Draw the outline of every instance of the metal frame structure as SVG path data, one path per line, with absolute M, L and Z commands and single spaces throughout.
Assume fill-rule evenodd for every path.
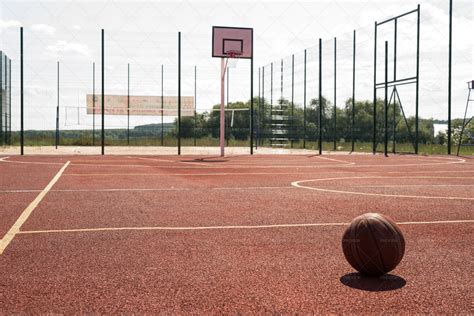
M 5 52 L 0 51 L 0 87 L 1 91 L 0 96 L 0 145 L 11 145 L 11 60 L 3 53 Z
M 465 110 L 459 138 L 457 149 L 457 156 L 459 156 L 461 146 L 474 146 L 474 144 L 468 143 L 470 144 L 463 144 L 462 141 L 465 130 L 468 125 L 473 121 L 474 117 L 472 115 L 469 119 L 467 116 L 468 111 L 470 103 L 470 102 L 474 102 L 474 99 L 471 99 L 471 93 L 473 89 L 474 91 L 474 80 L 467 82 L 468 88 L 468 93 Z M 474 134 L 470 136 L 474 138 Z
M 420 5 L 415 9 L 385 20 L 381 22 L 375 22 L 374 41 L 374 66 L 373 107 L 373 153 L 376 154 L 377 142 L 377 89 L 390 87 L 393 88 L 392 93 L 392 97 L 397 96 L 399 103 L 401 109 L 407 126 L 408 132 L 411 136 L 411 131 L 407 123 L 407 121 L 400 98 L 398 93 L 397 86 L 411 84 L 415 84 L 415 135 L 413 141 L 414 153 L 418 155 L 419 122 L 419 66 L 420 44 Z M 401 78 L 397 78 L 397 35 L 398 37 L 397 23 L 399 19 L 415 13 L 417 14 L 416 45 L 416 73 L 414 77 Z M 394 21 L 394 38 L 393 51 L 394 55 L 393 64 L 393 80 L 389 81 L 387 75 L 384 82 L 377 82 L 377 29 L 382 25 Z M 388 127 L 386 123 L 385 130 L 385 134 L 387 134 Z M 393 141 L 395 142 L 395 131 L 394 129 Z M 383 142 L 388 143 L 387 138 Z M 391 104 L 388 102 L 387 107 Z M 395 108 L 396 101 L 394 105 Z

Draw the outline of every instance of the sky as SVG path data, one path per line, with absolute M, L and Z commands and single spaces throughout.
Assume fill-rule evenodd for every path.
M 373 91 L 374 23 L 416 8 L 417 4 L 421 4 L 420 55 L 420 116 L 447 119 L 448 29 L 448 1 L 371 0 L 299 1 L 86 1 L 13 1 L 5 0 L 0 3 L 0 47 L 12 60 L 12 129 L 19 129 L 19 27 L 24 26 L 25 90 L 25 129 L 54 129 L 57 102 L 57 61 L 60 69 L 59 94 L 61 128 L 77 128 L 92 127 L 92 117 L 85 112 L 86 95 L 93 92 L 93 65 L 95 61 L 95 92 L 100 93 L 101 82 L 100 73 L 100 30 L 105 29 L 105 94 L 127 94 L 127 65 L 130 64 L 130 95 L 161 95 L 161 69 L 163 65 L 163 95 L 177 95 L 177 35 L 182 32 L 182 95 L 194 95 L 195 75 L 196 68 L 196 107 L 201 113 L 219 102 L 220 90 L 219 82 L 220 60 L 211 57 L 211 33 L 212 25 L 254 27 L 254 93 L 264 92 L 266 98 L 273 94 L 274 101 L 281 97 L 291 98 L 292 54 L 294 58 L 293 97 L 297 106 L 301 106 L 303 95 L 304 50 L 307 49 L 307 100 L 317 97 L 318 39 L 323 39 L 323 95 L 333 103 L 334 87 L 334 38 L 337 37 L 337 106 L 342 108 L 352 93 L 352 35 L 356 29 L 356 99 L 372 100 Z M 474 5 L 472 1 L 454 0 L 453 41 L 453 117 L 462 117 L 467 95 L 466 81 L 474 79 L 474 39 L 473 35 Z M 411 15 L 398 21 L 397 78 L 415 75 L 416 45 L 416 15 Z M 247 101 L 250 96 L 250 61 L 239 59 L 229 75 L 229 101 Z M 378 29 L 377 82 L 383 79 L 383 46 L 386 39 L 389 43 L 389 77 L 393 77 L 393 24 L 388 23 Z M 414 85 L 399 88 L 406 114 L 414 114 Z M 108 127 L 126 127 L 126 117 L 107 117 Z M 161 121 L 156 117 L 131 117 L 131 126 Z M 265 73 L 265 80 L 258 76 L 259 70 Z M 273 77 L 273 93 L 269 90 Z M 273 61 L 273 76 L 270 72 Z

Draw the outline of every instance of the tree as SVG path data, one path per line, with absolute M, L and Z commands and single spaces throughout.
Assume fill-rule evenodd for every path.
M 447 138 L 446 133 L 442 131 L 438 131 L 438 133 L 435 137 L 435 143 L 437 144 L 444 145 L 446 142 Z

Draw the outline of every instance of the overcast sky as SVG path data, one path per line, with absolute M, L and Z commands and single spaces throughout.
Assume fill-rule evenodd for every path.
M 25 90 L 26 128 L 53 128 L 56 102 L 56 62 L 60 61 L 60 83 L 61 125 L 72 129 L 91 125 L 91 118 L 85 114 L 86 93 L 92 93 L 92 63 L 96 61 L 96 93 L 100 93 L 100 29 L 104 27 L 106 35 L 106 94 L 127 94 L 127 63 L 131 67 L 130 83 L 131 95 L 161 95 L 161 64 L 164 68 L 164 95 L 177 95 L 177 32 L 182 31 L 183 95 L 194 95 L 194 65 L 197 69 L 197 108 L 204 111 L 219 102 L 219 59 L 211 59 L 211 29 L 213 25 L 254 27 L 255 79 L 255 94 L 258 94 L 258 68 L 274 61 L 274 100 L 281 96 L 281 59 L 284 58 L 283 85 L 283 97 L 291 97 L 291 55 L 295 53 L 295 103 L 302 104 L 303 49 L 308 48 L 308 100 L 317 95 L 317 50 L 318 38 L 323 38 L 323 94 L 332 101 L 333 93 L 333 37 L 338 41 L 337 106 L 342 106 L 352 92 L 352 30 L 357 31 L 356 99 L 371 99 L 373 80 L 373 47 L 374 23 L 416 8 L 417 1 L 347 1 L 111 1 L 6 1 L 0 3 L 0 47 L 12 60 L 13 129 L 18 129 L 19 85 L 19 26 L 24 26 L 25 48 Z M 420 104 L 421 117 L 447 118 L 448 1 L 421 1 Z M 462 117 L 467 95 L 466 81 L 474 79 L 473 25 L 474 7 L 472 1 L 454 0 L 453 75 L 453 117 Z M 397 75 L 401 77 L 414 75 L 416 15 L 400 20 Z M 241 59 L 230 74 L 230 101 L 249 100 L 249 62 Z M 393 25 L 386 24 L 379 32 L 378 59 L 383 62 L 383 40 L 389 40 L 389 48 L 393 43 Z M 414 114 L 413 88 L 407 87 L 400 90 L 408 114 Z M 265 98 L 270 94 L 270 67 L 265 66 Z M 111 126 L 125 126 L 126 119 L 121 117 L 107 119 Z M 132 118 L 132 125 L 156 122 L 157 118 Z M 381 78 L 383 63 L 378 63 L 378 82 Z M 390 63 L 390 76 L 394 69 Z

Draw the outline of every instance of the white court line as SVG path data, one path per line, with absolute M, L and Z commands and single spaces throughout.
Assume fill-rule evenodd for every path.
M 428 172 L 426 171 L 366 171 L 365 174 L 419 174 L 417 173 L 425 174 Z M 284 173 L 284 175 L 295 174 L 303 174 L 307 175 L 314 174 L 323 175 L 330 174 L 328 175 L 341 174 L 354 174 L 347 171 L 334 171 L 332 172 L 304 172 Z M 193 175 L 191 174 L 183 174 L 161 173 L 154 173 L 140 174 L 134 173 L 132 174 L 128 173 L 123 174 L 116 174 L 114 175 L 150 176 L 164 176 Z M 37 192 L 42 191 L 37 189 L 14 189 L 12 190 L 0 190 L 0 193 L 20 193 Z M 471 171 L 467 170 L 451 171 L 447 170 L 445 171 L 439 170 L 437 171 L 429 171 L 430 174 L 459 173 L 474 173 L 474 170 Z M 107 176 L 110 174 L 92 174 L 86 173 L 82 174 L 66 173 L 62 176 L 81 176 L 79 175 L 88 176 Z M 58 189 L 59 190 L 50 190 L 53 191 L 81 191 L 80 189 L 72 189 L 68 190 L 66 189 L 62 190 Z M 123 188 L 123 190 L 127 191 L 138 190 L 148 190 L 144 189 Z M 283 174 L 281 173 L 259 173 L 257 174 L 274 175 Z M 205 175 L 221 175 L 219 172 L 214 174 L 202 174 Z M 241 175 L 244 173 L 232 173 L 232 175 Z M 248 175 L 251 175 L 255 173 L 245 173 Z M 83 189 L 82 191 L 88 191 L 90 189 Z M 455 177 L 447 177 L 450 178 L 457 178 Z M 340 179 L 338 178 L 330 178 L 333 179 Z M 113 190 L 111 189 L 103 189 L 106 190 Z M 466 177 L 459 177 L 462 178 L 468 178 Z M 228 174 L 222 174 L 225 175 L 230 175 Z M 255 188 L 260 188 L 258 187 L 252 187 Z
M 264 186 L 260 187 L 208 187 L 186 188 L 122 188 L 100 189 L 52 189 L 48 192 L 136 192 L 159 191 L 198 191 L 221 190 L 261 190 L 284 189 L 294 189 L 294 186 Z M 29 193 L 40 192 L 43 190 L 35 189 L 27 189 L 25 190 L 0 190 L 0 193 Z
M 2 157 L 4 158 L 0 158 L 0 162 L 11 163 L 28 164 L 38 164 L 55 165 L 63 165 L 63 163 L 45 162 L 38 162 L 22 161 L 18 161 L 6 160 L 7 158 L 11 158 L 9 157 Z
M 6 248 L 14 238 L 20 231 L 21 226 L 24 224 L 33 211 L 54 185 L 59 179 L 64 171 L 67 167 L 71 161 L 67 161 L 64 165 L 53 178 L 48 184 L 28 206 L 21 214 L 15 223 L 0 241 L 0 256 Z
M 252 225 L 202 226 L 192 226 L 178 227 L 166 226 L 132 227 L 112 227 L 90 228 L 69 229 L 51 230 L 41 230 L 21 231 L 20 234 L 37 234 L 60 233 L 89 232 L 120 231 L 188 231 L 211 230 L 227 230 L 250 229 L 286 228 L 321 227 L 348 226 L 351 223 L 341 222 L 335 222 L 333 223 L 307 223 L 285 224 Z M 459 224 L 474 223 L 474 220 L 456 220 L 434 221 L 422 221 L 398 222 L 399 225 L 417 225 L 440 224 Z
M 325 174 L 347 174 L 350 172 L 340 172 L 336 171 L 332 172 L 304 171 L 298 171 L 294 172 L 227 172 L 205 173 L 68 173 L 64 176 L 231 176 L 254 175 L 309 175 L 314 174 L 318 175 Z M 377 171 L 373 172 L 369 171 L 360 173 L 378 173 L 382 174 L 387 173 L 411 173 L 408 172 L 399 171 L 395 172 Z M 431 171 L 416 171 L 415 173 L 431 173 Z M 469 173 L 474 172 L 474 171 L 460 171 L 460 173 Z M 432 172 L 436 174 L 436 171 Z M 439 173 L 445 173 L 444 171 Z
M 268 162 L 262 162 L 264 165 L 255 165 L 255 168 L 301 168 L 303 167 L 308 168 L 315 168 L 338 167 L 344 168 L 353 167 L 371 168 L 374 167 L 406 167 L 421 166 L 446 165 L 464 163 L 467 161 L 460 158 L 434 157 L 422 157 L 422 159 L 432 160 L 441 159 L 451 161 L 443 162 L 414 163 L 402 164 L 358 164 L 355 162 L 346 162 L 335 165 L 305 165 L 301 166 L 289 165 L 282 165 L 268 166 Z M 173 168 L 177 169 L 184 168 L 195 168 L 199 169 L 199 167 L 212 169 L 213 168 L 217 169 L 222 168 L 249 168 L 248 166 L 232 167 L 232 164 L 218 166 L 213 164 L 203 165 L 203 163 L 183 162 L 163 159 L 163 161 L 178 163 L 190 164 L 194 167 L 188 166 L 189 167 L 172 166 L 140 165 L 104 164 L 82 163 L 71 163 L 71 166 L 82 166 L 115 167 L 153 168 L 159 168 L 164 169 Z M 39 162 L 8 160 L 5 159 L 11 157 L 0 159 L 0 162 L 10 163 L 31 164 L 47 164 L 58 165 L 63 163 L 43 162 Z M 333 158 L 322 157 L 326 159 L 331 159 Z M 140 159 L 144 157 L 136 157 Z M 153 159 L 152 157 L 147 159 Z
M 169 169 L 201 169 L 218 169 L 227 169 L 231 168 L 240 169 L 249 169 L 253 168 L 256 169 L 297 168 L 320 168 L 341 166 L 341 164 L 309 165 L 264 165 L 258 165 L 232 164 L 220 165 L 200 163 L 176 161 L 150 158 L 142 158 L 138 157 L 135 159 L 143 159 L 177 163 L 190 164 L 189 166 L 174 166 L 152 165 L 121 164 L 109 164 L 87 163 L 76 163 L 72 162 L 69 166 L 78 166 L 101 167 L 119 167 L 142 168 Z M 23 161 L 11 160 L 4 160 L 0 159 L 0 162 L 26 164 L 43 164 L 62 165 L 62 163 L 42 162 Z
M 254 190 L 281 189 L 288 189 L 295 188 L 292 186 L 264 186 L 260 187 L 227 187 L 213 188 L 210 189 L 214 190 Z
M 234 172 L 232 173 L 196 173 L 192 174 L 188 173 L 68 173 L 63 176 L 191 176 L 189 177 L 198 176 L 234 176 L 257 175 L 289 175 L 296 174 L 300 175 L 317 174 L 321 174 L 317 172 L 282 172 L 278 173 L 274 172 Z
M 336 159 L 332 158 L 325 157 L 321 156 L 315 156 L 315 157 L 331 161 L 342 163 L 345 165 L 354 165 L 357 163 L 353 162 L 350 162 Z
M 294 186 L 264 186 L 260 187 L 208 187 L 186 188 L 122 188 L 100 189 L 52 189 L 48 192 L 137 192 L 158 191 L 156 192 L 165 191 L 198 191 L 221 190 L 260 190 L 283 189 L 294 189 Z M 3 193 L 28 193 L 41 192 L 42 190 L 35 189 L 25 190 L 0 190 L 0 194 Z
M 474 200 L 474 197 L 470 198 L 471 197 L 434 196 L 416 195 L 404 195 L 375 193 L 357 192 L 353 191 L 337 190 L 320 188 L 301 185 L 300 183 L 315 182 L 327 181 L 340 180 L 348 180 L 371 179 L 386 179 L 390 180 L 395 179 L 473 179 L 470 177 L 445 177 L 437 176 L 433 177 L 427 176 L 420 176 L 412 177 L 414 176 L 396 177 L 370 176 L 365 177 L 351 177 L 329 178 L 314 179 L 297 181 L 290 183 L 296 187 L 316 191 L 327 192 L 341 194 L 347 194 L 369 196 L 377 196 L 388 197 L 405 198 L 428 199 L 434 199 L 457 200 Z
M 474 187 L 474 184 L 429 184 L 411 185 L 405 184 L 403 185 L 370 185 L 356 186 L 354 187 L 361 188 L 395 188 L 414 187 Z

